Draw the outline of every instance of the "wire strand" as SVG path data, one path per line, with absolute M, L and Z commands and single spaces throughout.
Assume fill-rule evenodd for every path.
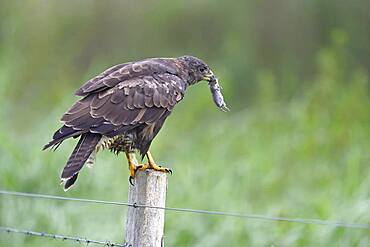
M 60 240 L 67 241 L 72 241 L 80 243 L 86 243 L 87 245 L 92 244 L 107 246 L 114 247 L 128 247 L 132 245 L 125 244 L 121 244 L 113 243 L 107 240 L 108 241 L 101 241 L 84 238 L 67 236 L 59 234 L 54 234 L 42 232 L 39 232 L 28 230 L 13 228 L 0 226 L 0 232 L 4 232 L 11 233 L 21 234 L 29 236 L 33 236 L 42 237 Z
M 0 194 L 4 195 L 26 197 L 44 199 L 58 200 L 100 204 L 109 205 L 127 206 L 137 208 L 149 208 L 156 209 L 179 212 L 183 212 L 200 214 L 213 215 L 225 216 L 242 218 L 258 220 L 265 221 L 275 221 L 306 224 L 321 225 L 336 227 L 351 228 L 363 229 L 370 230 L 370 224 L 355 223 L 351 223 L 339 221 L 333 221 L 318 219 L 295 218 L 275 216 L 270 216 L 254 214 L 250 214 L 231 212 L 214 211 L 193 209 L 183 208 L 167 207 L 163 207 L 123 202 L 87 199 L 68 197 L 40 194 L 19 192 L 7 191 L 0 190 Z

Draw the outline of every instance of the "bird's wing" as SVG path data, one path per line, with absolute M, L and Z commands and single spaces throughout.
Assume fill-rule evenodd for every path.
M 94 78 L 88 81 L 77 90 L 75 94 L 79 96 L 85 96 L 94 92 L 102 91 L 114 87 L 118 84 L 124 81 L 132 79 L 141 76 L 157 74 L 162 74 L 166 73 L 176 75 L 177 73 L 176 60 L 172 59 L 153 58 L 140 61 L 127 63 L 116 65 L 106 70 Z
M 185 83 L 178 77 L 172 74 L 164 73 L 164 74 L 149 76 L 143 76 L 119 82 L 116 86 L 102 91 L 90 94 L 85 97 L 74 104 L 69 111 L 65 113 L 61 120 L 64 124 L 66 128 L 71 128 L 76 131 L 86 131 L 111 136 L 135 127 L 143 123 L 149 124 L 153 123 L 172 110 L 175 104 L 182 99 L 185 91 Z

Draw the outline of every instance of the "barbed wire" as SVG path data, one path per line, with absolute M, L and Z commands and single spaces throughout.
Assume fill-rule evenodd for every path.
M 259 215 L 255 214 L 250 214 L 230 212 L 214 211 L 193 209 L 185 208 L 163 207 L 155 206 L 124 202 L 110 201 L 78 198 L 57 196 L 53 195 L 40 194 L 9 191 L 0 190 L 0 195 L 18 196 L 42 199 L 58 200 L 78 202 L 85 203 L 91 203 L 109 205 L 127 206 L 137 208 L 149 208 L 156 209 L 179 212 L 183 212 L 201 214 L 214 215 L 235 217 L 265 221 L 280 221 L 293 223 L 297 223 L 318 225 L 322 225 L 334 227 L 353 228 L 370 230 L 370 224 L 355 223 L 351 223 L 339 221 L 333 221 L 318 219 L 294 218 L 274 216 Z
M 92 244 L 107 246 L 112 247 L 132 247 L 126 243 L 125 244 L 121 244 L 113 243 L 107 240 L 105 241 L 101 241 L 84 238 L 67 236 L 59 234 L 54 234 L 42 232 L 39 232 L 28 230 L 13 228 L 0 226 L 0 232 L 14 233 L 18 234 L 22 234 L 28 236 L 33 236 L 49 238 L 59 240 L 67 241 L 71 241 L 79 243 L 86 243 L 87 245 Z

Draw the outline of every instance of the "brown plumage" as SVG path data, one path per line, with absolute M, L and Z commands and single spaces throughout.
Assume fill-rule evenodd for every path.
M 161 128 L 165 120 L 170 114 L 174 107 L 183 97 L 188 86 L 204 79 L 208 80 L 215 79 L 207 65 L 199 59 L 189 56 L 185 56 L 177 58 L 155 58 L 121 64 L 112 67 L 85 83 L 81 88 L 77 90 L 76 95 L 81 97 L 63 116 L 61 120 L 64 125 L 55 133 L 52 140 L 44 146 L 44 150 L 51 147 L 57 148 L 66 138 L 81 136 L 79 141 L 71 155 L 62 173 L 61 178 L 65 182 L 64 186 L 67 190 L 76 180 L 79 172 L 87 160 L 92 162 L 96 152 L 102 148 L 108 148 L 117 153 L 122 151 L 127 152 L 139 151 L 142 156 L 146 154 L 153 139 Z

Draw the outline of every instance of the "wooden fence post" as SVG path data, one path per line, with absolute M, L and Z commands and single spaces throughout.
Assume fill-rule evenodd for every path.
M 125 241 L 133 247 L 164 247 L 164 220 L 165 212 L 163 209 L 159 209 L 136 207 L 129 207 L 127 212 L 126 231 L 126 236 Z M 128 200 L 129 203 L 135 203 L 138 205 L 148 205 L 152 206 L 165 207 L 167 184 L 167 174 L 151 170 L 145 171 L 138 171 L 135 177 L 134 186 L 129 185 Z

